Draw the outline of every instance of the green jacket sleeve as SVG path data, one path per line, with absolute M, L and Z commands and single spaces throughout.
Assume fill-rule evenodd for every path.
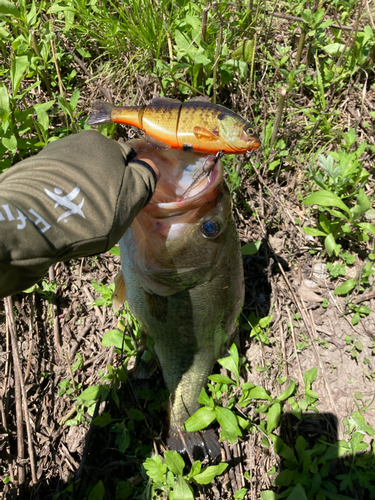
M 40 153 L 17 164 L 0 176 L 0 298 L 27 288 L 43 277 L 50 265 L 58 261 L 105 252 L 119 240 L 136 215 L 150 200 L 156 186 L 156 175 L 147 163 L 134 159 L 136 153 L 128 146 L 108 139 L 95 131 L 86 131 L 51 143 Z

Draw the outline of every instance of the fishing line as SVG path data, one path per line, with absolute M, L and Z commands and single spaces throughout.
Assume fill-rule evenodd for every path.
M 203 166 L 202 172 L 201 172 L 197 175 L 195 177 L 190 185 L 181 196 L 180 199 L 184 199 L 186 196 L 201 179 L 202 177 L 207 176 L 209 175 L 214 168 L 220 158 L 221 159 L 224 155 L 225 154 L 221 151 L 215 154 L 213 161 L 208 162 L 208 157 L 206 160 Z

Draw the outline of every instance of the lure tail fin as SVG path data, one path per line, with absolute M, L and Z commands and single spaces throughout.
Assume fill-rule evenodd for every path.
M 114 106 L 109 103 L 96 100 L 94 103 L 92 111 L 87 121 L 87 125 L 94 125 L 108 123 L 113 123 L 111 117 L 111 113 Z
M 170 428 L 167 437 L 166 441 L 170 448 L 180 453 L 187 460 L 186 446 L 194 460 L 202 460 L 205 458 L 210 458 L 213 462 L 221 456 L 221 448 L 216 434 L 212 428 L 204 431 L 189 432 L 182 430 L 179 431 L 175 428 Z

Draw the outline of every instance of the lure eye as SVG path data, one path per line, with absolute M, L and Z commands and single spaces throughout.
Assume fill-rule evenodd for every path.
M 246 130 L 246 134 L 250 135 L 254 135 L 254 130 L 250 125 Z
M 216 237 L 219 233 L 220 232 L 220 228 L 218 222 L 214 220 L 207 220 L 202 224 L 200 230 L 201 228 L 202 235 L 206 238 L 212 238 Z

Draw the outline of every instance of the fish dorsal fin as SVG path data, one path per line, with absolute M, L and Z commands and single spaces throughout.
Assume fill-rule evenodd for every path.
M 217 141 L 219 138 L 215 133 L 204 127 L 198 126 L 193 127 L 193 132 L 197 139 L 201 140 L 212 141 Z
M 180 103 L 182 102 L 177 99 L 166 97 L 154 97 L 150 102 L 150 104 L 176 103 Z
M 126 290 L 124 278 L 121 270 L 115 277 L 114 281 L 115 285 L 115 289 L 112 298 L 113 306 L 118 312 L 121 308 L 126 299 Z
M 199 96 L 198 96 L 191 98 L 188 102 L 196 101 L 205 102 L 211 103 L 210 99 L 206 96 L 201 95 Z
M 151 148 L 159 150 L 166 150 L 170 149 L 170 145 L 150 135 L 146 134 L 144 135 L 147 145 Z

